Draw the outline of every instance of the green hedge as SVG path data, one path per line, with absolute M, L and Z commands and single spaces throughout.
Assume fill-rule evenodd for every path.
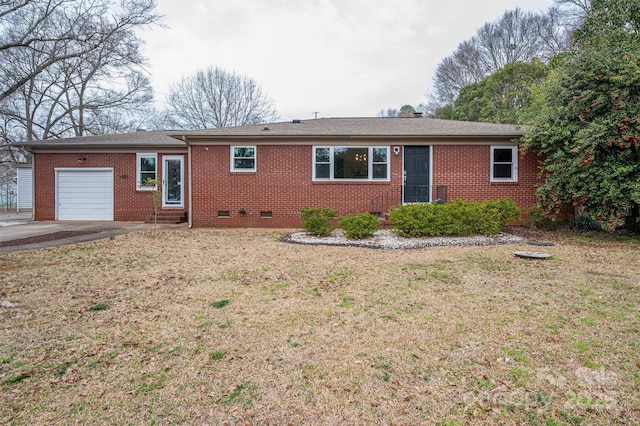
M 412 237 L 455 235 L 464 236 L 480 234 L 487 235 L 497 234 L 506 223 L 519 219 L 521 214 L 520 210 L 514 201 L 509 199 L 478 202 L 476 203 L 458 200 L 445 204 L 410 204 L 397 207 L 391 211 L 389 220 L 399 234 L 404 236 Z
M 331 224 L 331 220 L 337 217 L 337 212 L 327 208 L 322 208 L 315 207 L 311 208 L 306 208 L 301 210 L 302 226 L 308 233 L 317 236 L 324 237 L 329 235 L 334 230 L 334 226 Z
M 381 228 L 380 222 L 377 217 L 369 213 L 361 213 L 363 214 L 344 216 L 339 221 L 338 226 L 344 230 L 345 234 L 348 239 L 362 239 L 370 236 Z

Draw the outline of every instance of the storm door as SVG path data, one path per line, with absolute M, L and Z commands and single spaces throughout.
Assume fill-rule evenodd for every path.
M 430 202 L 430 146 L 404 146 L 404 174 L 403 203 L 407 203 Z
M 183 207 L 183 199 L 184 195 L 183 186 L 183 157 L 179 156 L 163 156 L 163 177 L 162 181 L 163 201 L 163 207 Z

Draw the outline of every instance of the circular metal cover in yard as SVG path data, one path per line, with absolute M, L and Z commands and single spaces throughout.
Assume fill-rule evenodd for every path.
M 536 259 L 548 259 L 552 256 L 550 254 L 541 252 L 520 251 L 516 251 L 515 253 L 514 251 L 515 256 L 523 258 Z

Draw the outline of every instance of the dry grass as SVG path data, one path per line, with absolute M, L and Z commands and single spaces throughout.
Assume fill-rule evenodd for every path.
M 238 424 L 242 425 L 337 424 L 607 424 L 640 423 L 640 252 L 638 243 L 556 238 L 550 261 L 524 261 L 513 256 L 513 250 L 532 250 L 531 246 L 452 247 L 391 251 L 346 247 L 305 246 L 280 243 L 275 232 L 194 230 L 158 232 L 156 239 L 145 233 L 48 250 L 0 256 L 0 299 L 18 303 L 19 309 L 0 309 L 0 424 Z

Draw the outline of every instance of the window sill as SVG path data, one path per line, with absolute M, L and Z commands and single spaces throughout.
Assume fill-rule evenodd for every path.
M 392 182 L 389 180 L 364 180 L 355 179 L 351 180 L 312 180 L 312 184 L 335 184 L 339 185 L 352 184 L 356 184 L 360 185 L 361 184 L 384 185 L 388 185 Z
M 490 183 L 490 185 L 514 185 L 518 184 L 518 181 L 516 180 L 491 180 Z

